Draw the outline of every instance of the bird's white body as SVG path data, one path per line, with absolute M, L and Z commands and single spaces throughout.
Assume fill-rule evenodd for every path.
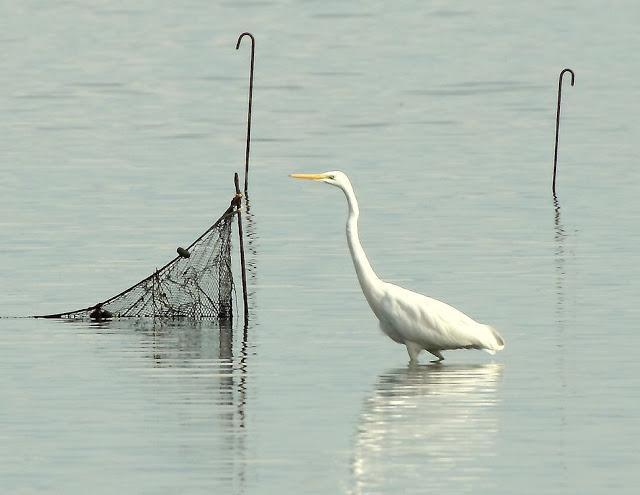
M 443 361 L 441 351 L 466 348 L 481 349 L 492 353 L 504 349 L 504 340 L 493 327 L 479 323 L 458 310 L 440 301 L 381 280 L 374 272 L 361 245 L 358 234 L 358 225 L 359 209 L 353 188 L 347 176 L 343 172 L 336 171 L 320 174 L 293 174 L 292 177 L 319 180 L 341 188 L 348 201 L 349 213 L 347 224 L 347 240 L 358 279 L 366 300 L 379 321 L 381 330 L 396 342 L 406 345 L 411 361 L 415 361 L 422 350 L 426 350 Z
M 481 324 L 458 310 L 440 301 L 383 281 L 382 294 L 377 300 L 377 308 L 374 312 L 378 318 L 382 331 L 396 342 L 405 344 L 411 357 L 415 360 L 420 351 L 424 349 L 440 358 L 440 351 L 464 348 L 482 349 L 494 353 L 504 347 L 504 342 L 495 329 L 487 325 Z

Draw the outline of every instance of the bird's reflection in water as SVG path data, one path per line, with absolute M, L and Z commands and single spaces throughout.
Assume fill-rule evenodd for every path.
M 441 365 L 409 367 L 389 371 L 380 376 L 372 394 L 364 403 L 357 432 L 352 463 L 353 493 L 424 493 L 428 484 L 438 491 L 445 485 L 450 493 L 471 493 L 478 483 L 491 484 L 486 472 L 490 463 L 487 459 L 493 456 L 498 424 L 496 397 L 503 368 L 500 364 L 479 365 Z

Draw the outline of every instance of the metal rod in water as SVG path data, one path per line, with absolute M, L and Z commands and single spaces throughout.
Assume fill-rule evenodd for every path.
M 251 125 L 252 101 L 253 86 L 254 68 L 255 38 L 250 32 L 244 32 L 238 38 L 236 46 L 236 50 L 239 49 L 240 44 L 243 37 L 246 36 L 250 37 L 251 41 L 251 50 L 250 73 L 249 91 L 248 108 L 247 129 L 246 143 L 245 160 L 244 191 L 246 195 L 248 187 L 248 185 L 249 153 L 250 155 Z
M 236 200 L 237 198 L 236 206 L 238 225 L 238 230 L 240 250 L 241 270 L 243 294 L 244 312 L 244 317 L 245 329 L 248 322 L 248 300 L 247 287 L 246 270 L 245 259 L 244 242 L 242 220 L 241 211 L 240 211 L 242 203 L 242 195 L 239 186 L 239 178 L 237 173 L 234 174 L 234 179 L 236 194 Z
M 554 161 L 553 174 L 552 191 L 555 198 L 556 192 L 556 183 L 557 161 L 558 145 L 559 127 L 561 100 L 562 89 L 563 75 L 568 71 L 571 75 L 571 85 L 574 86 L 575 78 L 575 74 L 570 68 L 566 68 L 561 71 L 559 78 L 558 89 L 556 123 L 555 142 Z

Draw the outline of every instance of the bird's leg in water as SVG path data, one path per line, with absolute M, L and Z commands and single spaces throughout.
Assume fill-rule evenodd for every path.
M 412 342 L 407 341 L 405 343 L 408 353 L 410 357 L 410 362 L 413 364 L 417 363 L 417 360 L 418 356 L 423 349 L 421 346 Z
M 427 351 L 438 358 L 437 360 L 433 360 L 430 362 L 435 363 L 439 363 L 445 359 L 442 355 L 440 351 Z

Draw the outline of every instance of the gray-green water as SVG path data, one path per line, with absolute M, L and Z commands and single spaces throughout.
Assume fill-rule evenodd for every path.
M 102 325 L 0 318 L 0 484 L 3 493 L 311 493 L 636 493 L 640 458 L 638 316 L 640 173 L 637 166 L 640 12 L 635 2 L 362 2 L 93 2 L 5 2 L 0 8 L 0 241 L 0 316 L 53 312 L 95 303 L 142 278 L 210 224 L 231 200 L 233 171 L 242 169 L 249 46 L 234 51 L 237 34 L 249 29 L 257 39 L 249 229 L 252 315 L 245 335 L 239 320 L 232 327 L 116 322 Z M 350 174 L 362 207 L 361 237 L 375 268 L 383 278 L 439 298 L 500 329 L 508 347 L 494 357 L 478 352 L 450 352 L 444 365 L 408 369 L 406 351 L 382 335 L 360 292 L 344 240 L 345 204 L 341 193 L 325 185 L 290 181 L 286 174 L 341 169 Z M 565 65 L 576 71 L 576 87 L 565 85 L 558 182 L 560 208 L 555 210 L 550 193 L 557 75 Z

